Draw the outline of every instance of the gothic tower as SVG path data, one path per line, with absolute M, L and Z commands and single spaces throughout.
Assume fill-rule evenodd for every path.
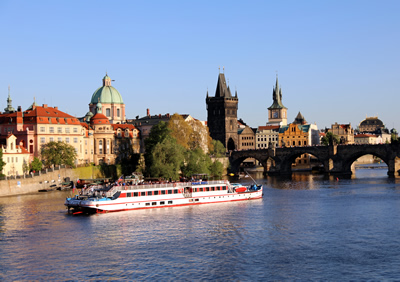
M 276 77 L 276 85 L 273 89 L 273 103 L 268 109 L 268 121 L 267 125 L 273 125 L 271 124 L 280 125 L 287 125 L 287 109 L 282 103 L 282 92 L 280 87 L 279 89 L 278 77 Z
M 227 150 L 228 151 L 237 149 L 238 143 L 237 111 L 238 107 L 238 102 L 237 91 L 234 97 L 231 94 L 230 88 L 226 83 L 224 73 L 219 73 L 215 97 L 209 97 L 207 92 L 206 102 L 207 106 L 207 124 L 209 128 L 210 135 L 213 139 L 221 141 Z

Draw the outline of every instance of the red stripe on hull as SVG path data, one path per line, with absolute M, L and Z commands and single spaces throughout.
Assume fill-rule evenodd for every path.
M 185 206 L 198 205 L 206 204 L 219 203 L 233 202 L 240 201 L 254 200 L 262 198 L 262 194 L 261 196 L 251 198 L 237 199 L 223 201 L 211 202 L 197 202 L 182 204 L 176 204 L 157 206 L 141 207 L 128 209 L 108 210 L 103 210 L 96 208 L 92 208 L 96 210 L 96 213 L 105 213 L 123 211 L 129 211 L 134 210 L 162 208 L 173 207 Z

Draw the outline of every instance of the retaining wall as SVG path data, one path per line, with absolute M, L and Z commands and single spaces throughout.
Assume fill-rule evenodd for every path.
M 45 189 L 51 187 L 49 186 L 55 184 L 58 186 L 63 182 L 66 177 L 69 177 L 71 181 L 76 181 L 79 177 L 79 173 L 75 170 L 68 168 L 62 168 L 58 169 L 43 171 L 32 176 L 32 174 L 27 176 L 23 178 L 0 180 L 0 196 L 7 196 L 23 194 L 34 193 L 41 189 Z

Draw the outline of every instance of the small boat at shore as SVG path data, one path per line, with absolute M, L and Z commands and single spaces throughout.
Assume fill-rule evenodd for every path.
M 229 181 L 223 180 L 210 181 L 198 180 L 187 182 L 149 183 L 130 185 L 123 183 L 117 183 L 107 186 L 100 186 L 84 189 L 80 195 L 66 199 L 65 204 L 69 211 L 75 214 L 86 213 L 99 213 L 130 210 L 194 205 L 237 201 L 259 199 L 263 197 L 263 186 L 255 184 L 247 186 L 239 185 L 232 185 Z

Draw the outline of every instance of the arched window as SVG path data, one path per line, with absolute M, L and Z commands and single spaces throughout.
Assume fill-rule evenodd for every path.
M 106 116 L 109 117 L 111 116 L 110 111 L 110 110 L 108 107 L 106 110 Z
M 120 109 L 117 109 L 117 117 L 120 117 Z

